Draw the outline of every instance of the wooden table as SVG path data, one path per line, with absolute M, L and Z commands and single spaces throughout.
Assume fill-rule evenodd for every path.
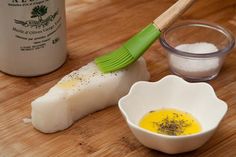
M 118 47 L 123 42 L 154 19 L 158 15 L 175 2 L 175 0 L 66 0 L 67 12 L 68 38 L 68 48 L 69 56 L 65 65 L 58 70 L 50 74 L 44 76 L 32 78 L 23 78 L 10 76 L 0 73 L 0 157 L 7 157 L 17 156 L 30 157 L 64 156 L 69 157 L 73 156 L 80 157 L 84 157 L 88 156 L 95 157 L 151 157 L 153 156 L 164 157 L 168 155 L 144 147 L 137 141 L 128 128 L 116 105 L 88 116 L 79 121 L 67 130 L 53 134 L 43 134 L 35 130 L 31 124 L 23 124 L 22 119 L 30 116 L 31 110 L 30 104 L 32 100 L 43 94 L 58 81 L 61 77 L 93 60 L 97 56 Z M 217 78 L 209 82 L 215 88 L 217 95 L 228 103 L 229 110 L 215 135 L 202 147 L 195 151 L 175 156 L 191 157 L 196 157 L 200 156 L 209 157 L 236 157 L 236 52 L 235 48 L 232 53 L 228 56 L 221 72 Z M 215 22 L 229 29 L 236 35 L 236 0 L 198 0 L 192 8 L 182 16 L 180 20 L 193 19 L 202 19 Z M 156 81 L 170 73 L 167 63 L 166 57 L 159 43 L 157 41 L 148 51 L 145 55 L 151 75 L 151 81 Z

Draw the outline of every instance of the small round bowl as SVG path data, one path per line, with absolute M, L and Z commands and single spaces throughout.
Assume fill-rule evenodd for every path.
M 216 130 L 219 124 L 227 111 L 227 104 L 223 101 L 217 98 L 213 89 L 209 84 L 205 83 L 189 83 L 177 76 L 169 75 L 157 82 L 149 82 L 141 81 L 134 84 L 131 88 L 130 93 L 119 100 L 119 108 L 128 125 L 132 132 L 135 136 L 141 143 L 147 147 L 164 152 L 170 154 L 174 154 L 181 153 L 194 150 L 198 148 L 204 144 L 213 134 Z M 172 108 L 187 112 L 193 115 L 200 123 L 202 127 L 202 131 L 199 133 L 190 135 L 182 136 L 172 136 L 164 135 L 152 132 L 142 128 L 138 125 L 143 116 L 151 111 L 163 108 Z
M 235 45 L 235 41 L 233 35 L 228 31 L 224 28 L 218 25 L 210 23 L 198 21 L 187 21 L 174 26 L 170 28 L 163 33 L 160 39 L 160 44 L 165 48 L 168 57 L 169 67 L 174 74 L 178 75 L 187 80 L 192 81 L 205 81 L 210 80 L 216 77 L 220 71 L 225 57 L 232 49 Z M 192 44 L 195 43 L 209 43 L 214 44 L 217 49 L 213 52 L 207 53 L 203 53 L 199 52 L 198 54 L 194 54 L 186 51 L 181 51 L 180 49 L 176 49 L 177 46 L 184 44 Z

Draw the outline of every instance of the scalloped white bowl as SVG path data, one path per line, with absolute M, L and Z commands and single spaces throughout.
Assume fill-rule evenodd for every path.
M 209 84 L 205 83 L 191 83 L 187 82 L 181 78 L 174 75 L 169 75 L 157 82 L 151 82 L 141 81 L 134 84 L 131 88 L 129 94 L 125 96 L 119 100 L 119 108 L 122 114 L 126 120 L 128 125 L 132 132 L 135 136 L 141 143 L 147 147 L 164 152 L 170 154 L 174 154 L 181 153 L 194 150 L 198 148 L 204 144 L 213 134 L 227 111 L 227 105 L 223 100 L 218 99 L 213 89 Z M 138 124 L 142 117 L 150 111 L 160 109 L 162 108 L 173 108 L 188 112 L 194 116 L 200 123 L 202 127 L 202 131 L 196 134 L 184 136 L 169 136 L 151 132 L 140 127 Z

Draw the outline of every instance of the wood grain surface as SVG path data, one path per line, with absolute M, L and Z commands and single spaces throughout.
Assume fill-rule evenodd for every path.
M 68 50 L 69 56 L 67 62 L 58 70 L 50 74 L 41 77 L 27 78 L 13 77 L 0 72 L 0 157 L 46 157 L 50 156 L 83 157 L 167 157 L 168 155 L 147 148 L 143 146 L 137 141 L 128 128 L 116 105 L 90 115 L 80 120 L 67 130 L 53 134 L 43 134 L 34 129 L 31 124 L 23 124 L 22 119 L 30 116 L 31 110 L 30 102 L 45 93 L 51 87 L 63 76 L 93 60 L 97 56 L 114 49 L 154 19 L 175 2 L 175 0 L 66 0 L 68 40 Z M 218 97 L 222 99 L 228 103 L 229 109 L 227 114 L 213 138 L 198 150 L 187 153 L 176 155 L 178 157 L 236 157 L 236 50 L 234 49 L 227 57 L 220 75 L 215 79 L 209 82 L 215 88 Z M 236 35 L 236 0 L 197 0 L 193 7 L 182 16 L 179 20 L 194 19 L 206 20 L 217 23 L 229 29 Z M 157 41 L 148 51 L 145 56 L 149 70 L 151 74 L 151 81 L 156 81 L 169 74 L 170 74 L 167 63 L 167 59 L 163 49 Z

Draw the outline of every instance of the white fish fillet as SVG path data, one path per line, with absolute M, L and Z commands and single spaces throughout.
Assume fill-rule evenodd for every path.
M 51 133 L 65 129 L 72 125 L 75 121 L 89 114 L 102 109 L 109 106 L 117 104 L 118 100 L 123 96 L 127 94 L 129 90 L 133 83 L 137 81 L 144 80 L 148 80 L 150 76 L 147 70 L 145 60 L 142 58 L 135 63 L 130 66 L 126 69 L 114 73 L 102 74 L 98 69 L 96 65 L 92 62 L 83 67 L 78 70 L 74 71 L 67 75 L 63 78 L 43 96 L 38 98 L 32 102 L 32 114 L 31 112 L 32 119 L 32 123 L 34 127 L 42 132 L 47 133 Z

